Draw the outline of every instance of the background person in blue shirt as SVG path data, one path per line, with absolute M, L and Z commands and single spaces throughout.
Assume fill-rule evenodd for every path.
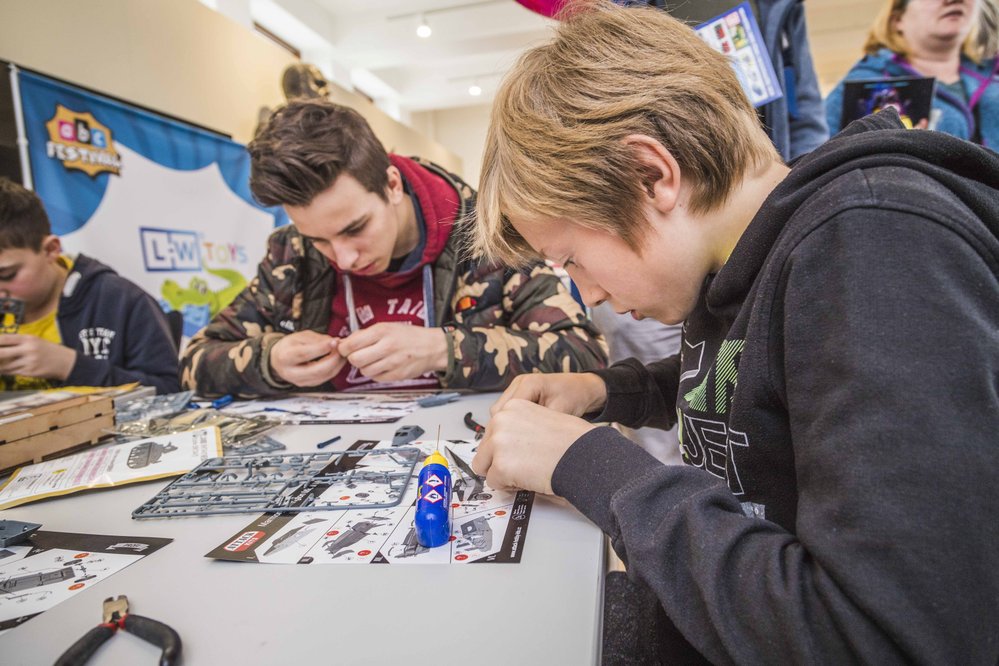
M 932 108 L 940 117 L 932 128 L 994 149 L 999 148 L 999 85 L 996 80 L 999 67 L 994 49 L 979 31 L 981 4 L 992 0 L 888 0 L 871 27 L 864 49 L 866 54 L 847 74 L 844 81 L 912 76 L 936 77 L 937 83 Z M 826 99 L 827 120 L 832 134 L 840 131 L 843 102 L 843 80 Z

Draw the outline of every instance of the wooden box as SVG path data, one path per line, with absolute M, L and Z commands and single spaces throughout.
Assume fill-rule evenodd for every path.
M 87 394 L 71 396 L 51 403 L 28 406 L 0 415 L 0 474 L 6 473 L 21 465 L 38 462 L 77 451 L 111 436 L 114 420 L 113 399 L 111 395 Z

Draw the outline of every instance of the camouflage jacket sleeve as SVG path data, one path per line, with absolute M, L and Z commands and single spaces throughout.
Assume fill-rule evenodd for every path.
M 451 305 L 454 316 L 446 328 L 449 332 L 449 366 L 441 381 L 447 388 L 472 388 L 478 390 L 502 390 L 519 374 L 537 372 L 573 372 L 603 368 L 607 363 L 607 348 L 603 338 L 551 268 L 544 265 L 536 265 L 524 271 L 505 270 L 497 266 L 474 266 L 459 277 Z
M 269 351 L 285 332 L 294 330 L 302 295 L 297 287 L 297 272 L 303 255 L 301 236 L 288 232 L 289 226 L 274 232 L 268 242 L 268 253 L 259 265 L 257 275 L 231 303 L 214 317 L 208 325 L 193 337 L 181 355 L 181 382 L 184 388 L 195 390 L 200 396 L 211 397 L 228 394 L 244 398 L 272 395 L 293 388 L 270 373 Z

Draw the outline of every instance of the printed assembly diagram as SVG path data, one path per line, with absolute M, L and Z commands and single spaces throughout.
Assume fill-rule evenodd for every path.
M 291 514 L 275 513 L 261 516 L 206 556 L 214 559 L 263 563 L 306 564 L 412 564 L 515 563 L 521 560 L 534 497 L 532 492 L 497 491 L 490 488 L 468 468 L 467 461 L 472 459 L 477 442 L 465 440 L 447 440 L 440 443 L 441 452 L 446 453 L 455 481 L 451 499 L 451 536 L 448 545 L 425 549 L 417 541 L 413 525 L 417 487 L 414 482 L 409 485 L 401 502 L 395 507 Z M 417 440 L 406 444 L 420 449 L 424 456 L 436 450 L 436 441 Z M 360 483 L 338 500 L 350 501 L 348 494 L 360 496 L 378 490 Z M 391 442 L 382 440 L 374 449 L 391 447 Z
M 5 547 L 0 554 L 0 633 L 15 627 L 77 593 L 97 583 L 169 543 L 170 539 L 143 537 L 129 537 L 37 531 L 25 543 Z

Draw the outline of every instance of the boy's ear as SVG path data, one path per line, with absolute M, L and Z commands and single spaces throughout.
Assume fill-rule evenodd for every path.
M 664 214 L 670 213 L 677 205 L 680 195 L 681 174 L 679 165 L 670 152 L 657 139 L 644 135 L 629 135 L 623 140 L 641 164 L 642 180 L 642 188 L 649 199 L 649 203 L 658 211 Z
M 50 234 L 44 238 L 41 244 L 41 253 L 43 254 L 49 259 L 54 261 L 60 257 L 62 253 L 61 241 L 59 237 L 53 234 Z
M 405 193 L 401 174 L 397 167 L 393 166 L 388 166 L 387 173 L 388 180 L 386 190 L 388 201 L 393 204 L 398 204 L 402 199 Z

